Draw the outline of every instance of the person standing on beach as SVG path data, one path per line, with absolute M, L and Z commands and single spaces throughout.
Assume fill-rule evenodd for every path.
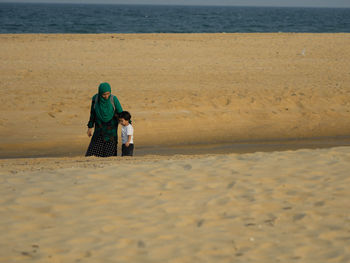
M 118 114 L 123 111 L 122 107 L 117 97 L 111 94 L 111 86 L 107 83 L 101 83 L 98 89 L 98 93 L 93 96 L 91 105 L 90 118 L 88 124 L 88 128 L 87 135 L 92 138 L 91 140 L 85 156 L 96 156 L 103 157 L 116 156 L 117 154 L 118 134 L 117 136 L 118 122 Z
M 121 136 L 122 138 L 122 156 L 133 156 L 134 145 L 133 142 L 133 127 L 131 124 L 131 115 L 128 111 L 124 111 L 119 114 L 119 121 L 122 126 Z

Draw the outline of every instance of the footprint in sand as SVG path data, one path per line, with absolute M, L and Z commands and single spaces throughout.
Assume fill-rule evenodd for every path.
M 319 202 L 315 202 L 314 205 L 318 207 L 323 206 L 325 205 L 325 201 L 317 201 Z
M 184 170 L 191 170 L 192 168 L 193 167 L 189 164 L 184 164 L 186 165 L 183 165 Z
M 306 215 L 305 213 L 300 213 L 293 216 L 293 221 L 295 222 L 300 220 L 304 218 Z
M 233 182 L 232 182 L 227 185 L 227 189 L 229 189 L 233 188 L 236 183 L 234 180 Z

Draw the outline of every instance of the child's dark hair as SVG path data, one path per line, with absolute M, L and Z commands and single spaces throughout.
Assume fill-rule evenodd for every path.
M 122 111 L 122 112 L 118 114 L 118 118 L 122 118 L 130 122 L 128 123 L 131 123 L 131 114 L 127 111 Z

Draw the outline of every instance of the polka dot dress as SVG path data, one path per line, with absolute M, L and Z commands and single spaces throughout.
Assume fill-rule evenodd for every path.
M 106 142 L 104 141 L 102 136 L 97 136 L 99 137 L 94 137 L 92 138 L 88 148 L 85 156 L 95 156 L 102 157 L 117 156 L 117 145 L 114 140 L 110 140 Z

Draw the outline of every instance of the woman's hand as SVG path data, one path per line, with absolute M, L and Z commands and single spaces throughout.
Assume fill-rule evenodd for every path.
M 88 128 L 87 134 L 89 138 L 90 137 L 93 135 L 93 128 Z
M 128 142 L 126 142 L 125 145 L 127 147 L 129 147 L 130 143 Z

